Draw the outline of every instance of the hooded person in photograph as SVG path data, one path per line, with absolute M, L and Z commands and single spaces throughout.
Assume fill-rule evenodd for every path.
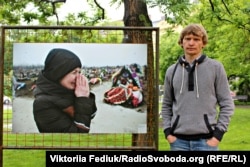
M 91 93 L 89 87 L 87 78 L 81 74 L 81 69 L 82 65 L 80 59 L 72 52 L 68 50 L 59 48 L 55 48 L 50 51 L 47 56 L 45 61 L 45 65 L 44 69 L 40 73 L 36 82 L 36 86 L 33 92 L 35 99 L 33 103 L 33 109 L 34 119 L 38 128 L 39 132 L 46 133 L 88 133 L 90 129 L 91 119 L 93 119 L 97 110 L 95 99 L 95 95 Z

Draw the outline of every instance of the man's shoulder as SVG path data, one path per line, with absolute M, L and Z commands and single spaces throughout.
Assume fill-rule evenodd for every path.
M 209 63 L 210 64 L 218 66 L 221 66 L 223 64 L 221 62 L 213 58 L 207 57 L 206 58 L 204 61 Z
M 168 74 L 172 74 L 176 69 L 178 64 L 178 62 L 177 62 L 173 64 L 168 67 L 167 72 Z
M 175 67 L 178 63 L 177 62 L 175 63 L 170 65 L 167 70 L 172 71 L 173 71 Z

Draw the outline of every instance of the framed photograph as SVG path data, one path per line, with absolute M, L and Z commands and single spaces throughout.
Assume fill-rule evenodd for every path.
M 147 103 L 144 95 L 147 90 L 147 44 L 102 44 L 60 43 L 13 43 L 13 82 L 12 86 L 13 98 L 13 108 L 12 133 L 40 133 L 34 120 L 33 109 L 33 105 L 34 97 L 33 92 L 36 88 L 36 81 L 39 74 L 43 70 L 45 59 L 49 52 L 55 48 L 61 48 L 69 50 L 76 54 L 80 58 L 82 65 L 82 74 L 88 78 L 91 92 L 95 94 L 97 110 L 95 117 L 91 121 L 90 129 L 89 133 L 147 133 Z

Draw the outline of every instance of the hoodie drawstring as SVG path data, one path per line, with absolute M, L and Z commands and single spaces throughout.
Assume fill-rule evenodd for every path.
M 184 83 L 184 75 L 185 71 L 183 70 L 185 69 L 185 65 L 186 64 L 182 63 L 182 81 L 181 85 L 180 94 L 182 94 L 183 87 Z
M 197 73 L 198 67 L 198 62 L 196 62 L 195 66 L 196 66 L 195 70 L 195 74 L 196 86 L 197 92 L 196 97 L 199 98 L 199 93 L 198 84 L 198 80 L 197 75 L 198 77 Z

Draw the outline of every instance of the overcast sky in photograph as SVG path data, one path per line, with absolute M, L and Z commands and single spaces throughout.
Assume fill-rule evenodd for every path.
M 147 65 L 147 44 L 90 44 L 54 43 L 14 43 L 13 50 L 13 66 L 26 65 L 30 66 L 32 65 L 36 66 L 37 65 L 44 65 L 45 58 L 51 49 L 56 48 L 62 48 L 67 49 L 75 53 L 81 60 L 83 66 L 92 67 L 94 66 L 97 67 L 109 65 L 109 66 L 124 65 L 128 65 L 133 63 L 137 63 L 142 66 Z

